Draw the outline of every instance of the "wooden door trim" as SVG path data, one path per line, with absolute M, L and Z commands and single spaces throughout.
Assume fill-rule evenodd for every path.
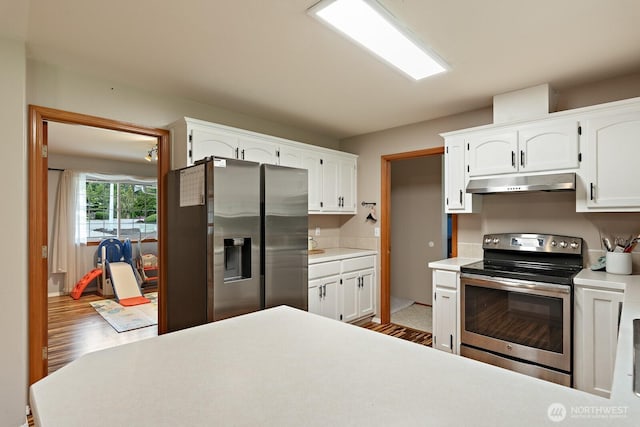
M 48 346 L 47 289 L 48 274 L 47 260 L 43 255 L 43 247 L 48 244 L 47 210 L 48 206 L 47 166 L 48 162 L 44 151 L 47 140 L 45 123 L 49 121 L 62 123 L 83 125 L 150 136 L 158 139 L 158 217 L 159 265 L 166 265 L 166 252 L 165 237 L 167 230 L 166 219 L 166 177 L 170 168 L 169 131 L 163 129 L 146 127 L 124 122 L 34 105 L 29 105 L 29 115 L 28 128 L 29 140 L 28 144 L 29 234 L 28 241 L 29 289 L 28 294 L 29 312 L 29 385 L 47 375 L 47 359 L 45 353 Z M 166 312 L 165 291 L 166 270 L 160 267 L 158 282 L 158 301 L 159 305 L 158 318 L 158 331 L 163 334 L 166 330 Z
M 385 324 L 390 323 L 391 314 L 390 309 L 391 242 L 391 162 L 397 160 L 403 160 L 429 156 L 434 155 L 444 155 L 444 146 L 426 149 L 386 155 L 381 156 L 381 210 L 380 214 L 381 224 L 381 250 L 380 257 L 381 261 L 380 284 L 380 317 L 381 323 Z M 457 256 L 457 215 L 452 215 L 452 252 L 453 256 Z

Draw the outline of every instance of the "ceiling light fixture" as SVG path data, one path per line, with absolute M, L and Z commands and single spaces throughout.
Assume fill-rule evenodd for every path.
M 421 44 L 381 5 L 375 0 L 322 0 L 307 11 L 310 15 L 333 28 L 370 51 L 380 58 L 417 80 L 448 70 L 447 64 L 434 53 Z
M 150 149 L 145 157 L 146 160 L 150 162 L 153 160 L 157 160 L 158 156 L 158 148 L 157 143 L 155 146 Z

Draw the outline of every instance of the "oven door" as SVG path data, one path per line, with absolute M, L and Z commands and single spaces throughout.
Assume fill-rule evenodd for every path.
M 479 349 L 567 372 L 571 372 L 571 286 L 496 278 L 464 273 L 461 277 L 461 343 Z

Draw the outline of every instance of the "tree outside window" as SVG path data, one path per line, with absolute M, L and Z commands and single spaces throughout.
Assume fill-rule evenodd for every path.
M 136 184 L 121 182 L 109 182 L 87 179 L 86 184 L 87 230 L 87 239 L 96 241 L 106 238 L 114 237 L 122 240 L 128 238 L 134 240 L 157 237 L 157 186 Z

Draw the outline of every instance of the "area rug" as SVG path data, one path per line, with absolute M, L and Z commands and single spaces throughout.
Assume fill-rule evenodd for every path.
M 150 303 L 127 307 L 122 306 L 115 301 L 110 299 L 92 302 L 90 304 L 118 333 L 155 325 L 157 324 L 157 292 L 152 292 L 143 295 L 151 301 Z

